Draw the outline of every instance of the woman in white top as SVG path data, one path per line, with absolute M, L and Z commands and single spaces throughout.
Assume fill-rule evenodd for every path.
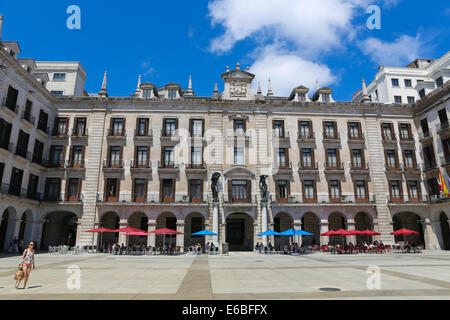
M 35 242 L 30 242 L 27 249 L 23 252 L 22 258 L 22 262 L 20 264 L 22 267 L 24 272 L 25 278 L 23 289 L 25 289 L 28 281 L 31 270 L 31 266 L 34 270 L 35 268 L 34 255 L 34 249 L 33 251 L 34 243 Z

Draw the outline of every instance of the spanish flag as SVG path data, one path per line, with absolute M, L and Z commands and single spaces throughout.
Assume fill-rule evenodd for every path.
M 443 176 L 441 170 L 439 170 L 439 178 L 438 180 L 440 189 L 445 195 L 450 196 L 449 190 L 449 186 L 448 186 L 446 181 Z

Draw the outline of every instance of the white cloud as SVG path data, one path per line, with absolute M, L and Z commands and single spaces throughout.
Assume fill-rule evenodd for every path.
M 151 66 L 152 65 L 148 62 L 142 62 L 141 64 L 141 68 L 144 70 L 142 74 L 145 76 L 147 76 L 153 74 L 155 72 L 155 68 Z
M 372 61 L 380 65 L 393 66 L 403 66 L 406 64 L 419 57 L 423 49 L 423 47 L 419 33 L 415 38 L 407 35 L 403 35 L 391 42 L 382 41 L 382 40 L 374 38 L 368 38 L 358 43 L 358 46 L 363 53 L 369 56 Z
M 319 80 L 320 86 L 329 85 L 336 81 L 336 77 L 332 75 L 331 71 L 327 66 L 309 61 L 293 53 L 284 51 L 277 46 L 268 46 L 259 54 L 256 60 L 250 68 L 250 72 L 255 73 L 254 89 L 256 93 L 257 83 L 260 82 L 264 96 L 267 92 L 268 79 L 270 78 L 274 94 L 280 96 L 288 96 L 293 88 L 299 85 L 303 85 L 311 89 L 310 93 L 314 93 L 316 79 Z

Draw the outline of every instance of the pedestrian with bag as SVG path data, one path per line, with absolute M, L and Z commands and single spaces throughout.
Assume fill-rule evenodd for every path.
M 35 265 L 34 256 L 35 253 L 33 248 L 34 246 L 34 242 L 30 242 L 27 249 L 25 249 L 22 256 L 22 260 L 19 266 L 20 267 L 22 267 L 24 273 L 25 279 L 23 289 L 25 289 L 31 272 L 31 268 L 35 269 Z M 16 289 L 18 285 L 19 284 L 17 284 Z

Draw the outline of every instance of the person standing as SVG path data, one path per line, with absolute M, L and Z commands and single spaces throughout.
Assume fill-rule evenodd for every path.
M 34 253 L 35 253 L 33 249 L 35 243 L 31 242 L 30 242 L 27 249 L 25 249 L 22 256 L 22 260 L 20 264 L 22 266 L 24 273 L 25 276 L 23 289 L 25 289 L 31 272 L 31 268 L 35 269 Z

